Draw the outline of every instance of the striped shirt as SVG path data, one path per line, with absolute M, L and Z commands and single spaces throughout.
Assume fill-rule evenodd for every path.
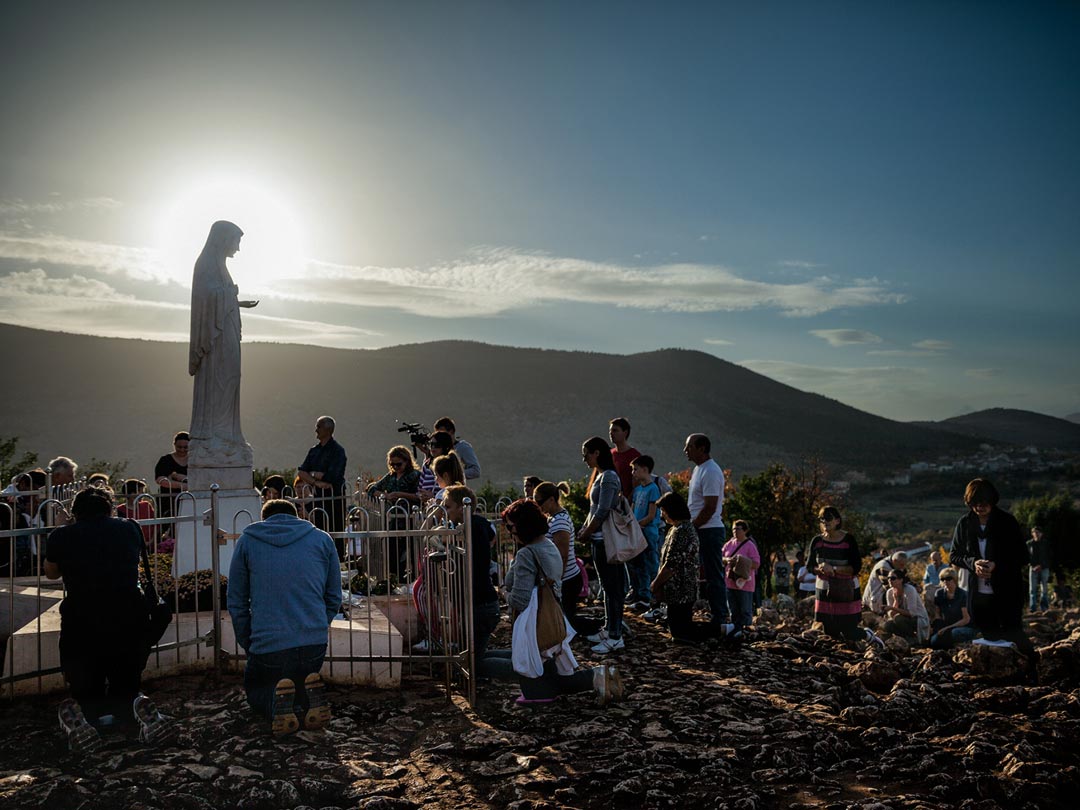
M 566 581 L 578 575 L 579 571 L 576 562 L 576 556 L 574 552 L 574 527 L 568 511 L 564 509 L 549 518 L 549 526 L 546 538 L 554 544 L 554 536 L 557 532 L 564 531 L 569 532 L 570 542 L 570 553 L 568 554 L 561 581 Z

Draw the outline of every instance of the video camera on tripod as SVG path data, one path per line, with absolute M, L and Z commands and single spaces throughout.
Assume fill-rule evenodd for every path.
M 428 434 L 421 423 L 414 423 L 404 422 L 399 420 L 400 427 L 397 428 L 397 432 L 408 432 L 410 441 L 413 446 L 413 451 L 415 457 L 420 458 L 417 449 L 421 446 L 427 445 L 431 438 L 430 434 Z

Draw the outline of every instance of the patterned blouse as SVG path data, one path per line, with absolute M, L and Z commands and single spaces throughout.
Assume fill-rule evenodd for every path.
M 669 567 L 673 574 L 663 587 L 664 601 L 670 604 L 694 603 L 697 599 L 697 586 L 700 563 L 698 535 L 691 521 L 683 521 L 669 529 L 661 552 L 660 562 L 662 567 Z
M 417 493 L 420 477 L 420 472 L 414 469 L 407 472 L 399 478 L 394 473 L 389 472 L 378 481 L 370 485 L 367 491 L 369 496 L 375 492 L 393 493 L 400 492 L 412 494 Z

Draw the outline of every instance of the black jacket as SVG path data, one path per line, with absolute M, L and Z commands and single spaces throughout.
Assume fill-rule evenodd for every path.
M 990 513 L 987 524 L 987 539 L 985 555 L 980 554 L 978 540 L 979 519 L 975 512 L 971 511 L 958 521 L 954 530 L 949 564 L 969 570 L 972 576 L 971 586 L 968 590 L 970 603 L 978 589 L 974 571 L 976 560 L 985 558 L 996 563 L 990 582 L 995 598 L 1022 609 L 1026 588 L 1024 580 L 1024 568 L 1029 562 L 1028 550 L 1018 522 L 1013 516 L 995 506 Z

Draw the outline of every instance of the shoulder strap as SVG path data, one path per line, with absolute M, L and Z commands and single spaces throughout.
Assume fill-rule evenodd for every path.
M 158 602 L 158 596 L 155 585 L 146 547 L 141 529 L 136 521 L 129 518 L 126 519 L 126 523 L 136 532 L 140 550 L 141 561 L 143 566 L 147 582 L 144 592 L 149 599 L 154 602 Z

